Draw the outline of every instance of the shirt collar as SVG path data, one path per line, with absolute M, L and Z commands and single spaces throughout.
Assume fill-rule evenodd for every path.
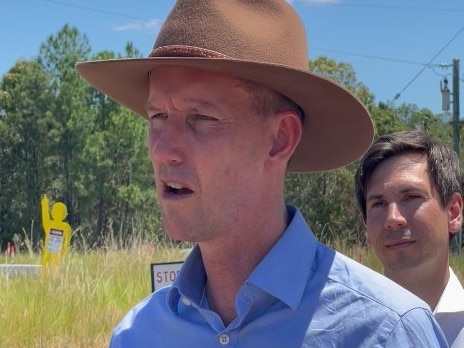
M 185 297 L 196 304 L 200 304 L 204 291 L 206 280 L 206 274 L 198 245 L 192 249 L 192 250 L 182 266 L 167 296 L 168 305 L 169 305 L 172 311 L 177 313 L 177 308 L 178 302 L 181 296 Z
M 456 275 L 451 268 L 449 268 L 450 276 L 448 282 L 434 311 L 434 314 L 438 313 L 447 312 L 457 312 L 464 311 L 464 305 L 463 301 L 457 301 L 457 299 L 462 299 L 464 295 L 464 290 Z
M 259 287 L 266 292 L 281 300 L 294 310 L 297 308 L 301 300 L 311 272 L 311 267 L 307 267 L 312 264 L 314 260 L 318 243 L 308 227 L 302 215 L 299 210 L 292 206 L 288 206 L 287 209 L 289 214 L 292 219 L 286 230 L 275 245 L 252 273 L 247 281 Z
M 300 211 L 291 205 L 286 207 L 291 220 L 288 226 L 278 241 L 250 275 L 246 282 L 258 287 L 285 303 L 294 310 L 298 307 L 304 292 L 312 268 L 303 265 L 312 265 L 315 256 L 318 243 L 314 236 L 309 229 Z M 196 304 L 200 304 L 204 291 L 206 276 L 199 246 L 195 246 L 182 267 L 168 294 L 167 301 L 171 309 L 176 313 L 179 299 L 183 295 Z

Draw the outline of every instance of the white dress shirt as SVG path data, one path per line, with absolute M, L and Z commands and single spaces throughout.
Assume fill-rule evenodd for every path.
M 464 289 L 450 266 L 450 277 L 446 287 L 433 313 L 442 330 L 446 337 L 450 348 L 464 348 Z

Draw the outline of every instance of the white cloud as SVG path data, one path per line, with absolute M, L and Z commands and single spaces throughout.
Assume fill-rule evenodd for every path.
M 113 29 L 116 31 L 139 31 L 148 32 L 152 33 L 158 31 L 162 21 L 158 19 L 150 19 L 152 20 L 142 21 L 144 20 L 139 20 L 129 23 L 123 25 L 115 26 Z

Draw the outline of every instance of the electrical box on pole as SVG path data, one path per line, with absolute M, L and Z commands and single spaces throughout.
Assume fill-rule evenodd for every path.
M 448 81 L 446 77 L 445 77 L 443 81 L 440 81 L 440 88 L 442 96 L 442 111 L 446 112 L 450 110 L 450 102 L 451 104 L 450 98 L 451 92 L 448 87 Z

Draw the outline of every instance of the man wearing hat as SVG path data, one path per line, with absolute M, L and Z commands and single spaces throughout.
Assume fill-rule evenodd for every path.
M 88 82 L 111 98 L 147 119 L 149 152 L 153 166 L 157 198 L 160 203 L 165 232 L 172 238 L 197 243 L 172 286 L 158 290 L 132 309 L 115 329 L 110 343 L 111 347 L 445 347 L 446 343 L 426 304 L 388 279 L 319 243 L 309 229 L 298 209 L 284 203 L 284 181 L 286 172 L 312 172 L 332 169 L 353 162 L 367 149 L 373 138 L 373 125 L 367 111 L 351 94 L 334 83 L 309 72 L 306 39 L 302 23 L 290 5 L 283 0 L 178 0 L 166 20 L 148 58 L 98 61 L 79 63 L 76 68 Z

